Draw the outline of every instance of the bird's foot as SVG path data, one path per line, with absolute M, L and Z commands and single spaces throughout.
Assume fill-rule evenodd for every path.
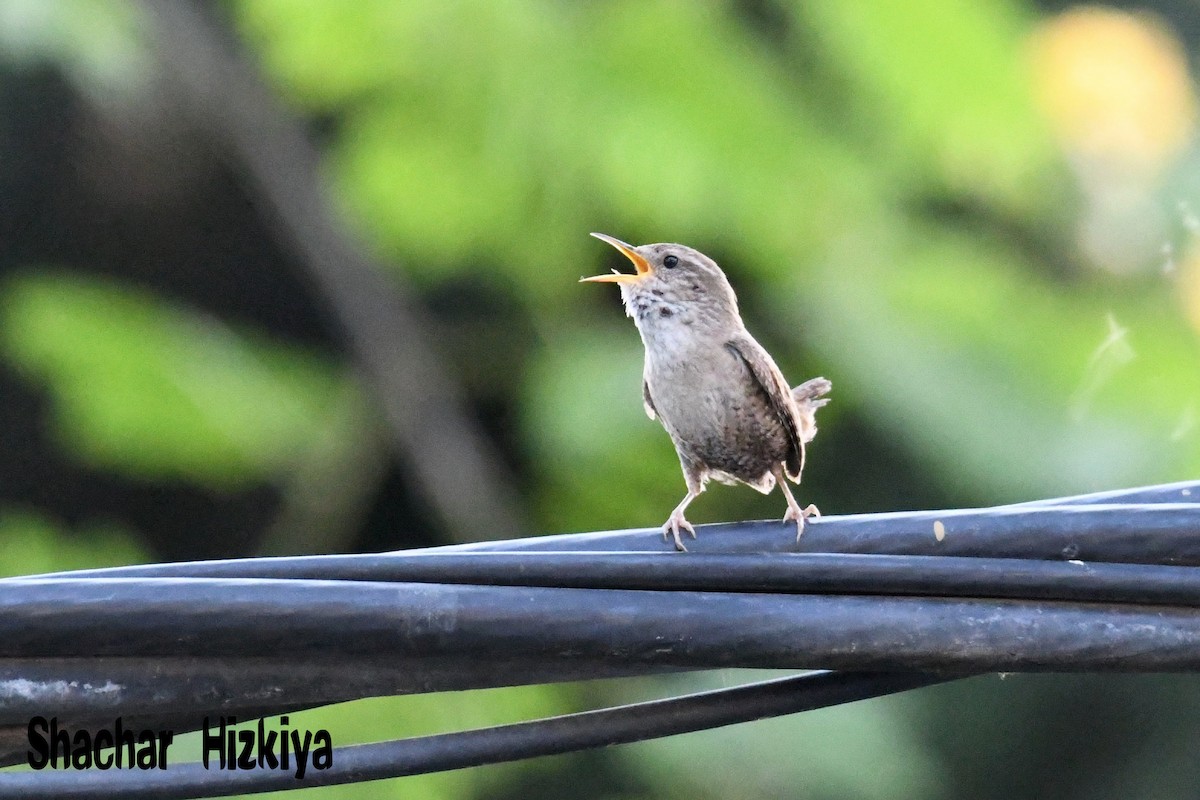
M 696 537 L 696 533 L 691 523 L 686 520 L 682 511 L 676 510 L 670 517 L 662 528 L 664 540 L 667 540 L 669 536 L 673 537 L 675 547 L 677 551 L 686 552 L 687 548 L 683 544 L 680 534 L 681 528 L 687 531 L 694 540 Z
M 795 521 L 797 524 L 797 542 L 803 534 L 806 519 L 810 517 L 820 517 L 821 515 L 819 510 L 815 505 L 811 504 L 801 510 L 798 505 L 789 507 L 783 519 L 784 522 Z

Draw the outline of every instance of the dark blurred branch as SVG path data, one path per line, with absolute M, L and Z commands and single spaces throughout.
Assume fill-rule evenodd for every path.
M 516 493 L 505 476 L 501 458 L 468 411 L 460 386 L 443 368 L 419 308 L 404 289 L 398 271 L 386 273 L 354 244 L 333 214 L 319 176 L 319 157 L 299 122 L 286 112 L 205 6 L 190 0 L 139 0 L 152 24 L 162 70 L 186 109 L 235 160 L 317 290 L 328 303 L 389 424 L 396 449 L 423 493 L 455 539 L 513 536 L 523 529 Z
M 262 535 L 255 556 L 279 556 L 300 553 L 343 552 L 356 537 L 388 468 L 392 446 L 383 422 L 372 406 L 359 398 L 357 387 L 345 386 L 336 401 L 335 409 L 307 448 L 292 461 L 291 468 L 279 485 L 280 501 L 274 520 Z

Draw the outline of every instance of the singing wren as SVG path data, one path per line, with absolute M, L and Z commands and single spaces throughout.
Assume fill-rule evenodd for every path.
M 590 234 L 614 247 L 632 262 L 636 272 L 604 274 L 580 280 L 618 283 L 627 314 L 632 317 L 644 343 L 643 402 L 648 417 L 659 420 L 675 444 L 688 492 L 663 526 L 663 537 L 672 536 L 677 550 L 685 550 L 679 530 L 697 535 L 683 514 L 690 503 L 703 492 L 709 478 L 728 484 L 742 482 L 767 495 L 778 483 L 789 505 L 783 522 L 796 521 L 798 539 L 808 517 L 820 515 L 814 504 L 801 509 L 787 485 L 787 478 L 799 484 L 805 461 L 805 449 L 816 433 L 815 411 L 827 403 L 831 382 L 819 376 L 791 389 L 773 359 L 746 329 L 739 313 L 736 295 L 722 270 L 712 259 L 685 245 L 664 243 L 634 246 L 603 233 Z

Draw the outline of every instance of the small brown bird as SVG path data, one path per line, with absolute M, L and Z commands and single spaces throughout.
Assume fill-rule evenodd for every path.
M 602 233 L 590 234 L 623 252 L 637 272 L 600 275 L 580 280 L 618 283 L 627 314 L 633 318 L 645 346 L 643 398 L 647 416 L 659 419 L 676 446 L 688 492 L 663 526 L 663 535 L 672 535 L 677 550 L 685 550 L 679 529 L 697 535 L 683 512 L 704 489 L 708 478 L 731 484 L 741 481 L 767 495 L 778 482 L 789 506 L 783 521 L 796 521 L 798 539 L 807 517 L 820 515 L 814 505 L 801 509 L 787 485 L 786 478 L 799 484 L 805 461 L 805 446 L 816 435 L 815 411 L 826 403 L 831 384 L 825 378 L 814 378 L 791 390 L 773 359 L 746 329 L 739 314 L 736 296 L 724 273 L 712 259 L 689 247 L 666 243 L 634 246 Z

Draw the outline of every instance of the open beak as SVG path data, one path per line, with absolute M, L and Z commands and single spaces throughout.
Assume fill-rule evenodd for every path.
M 635 274 L 617 273 L 607 274 L 582 278 L 580 282 L 599 282 L 632 283 L 640 281 L 650 274 L 652 270 L 647 260 L 635 250 L 634 246 L 616 238 L 605 234 L 592 232 L 590 235 L 611 245 L 624 254 L 633 264 L 636 270 Z

